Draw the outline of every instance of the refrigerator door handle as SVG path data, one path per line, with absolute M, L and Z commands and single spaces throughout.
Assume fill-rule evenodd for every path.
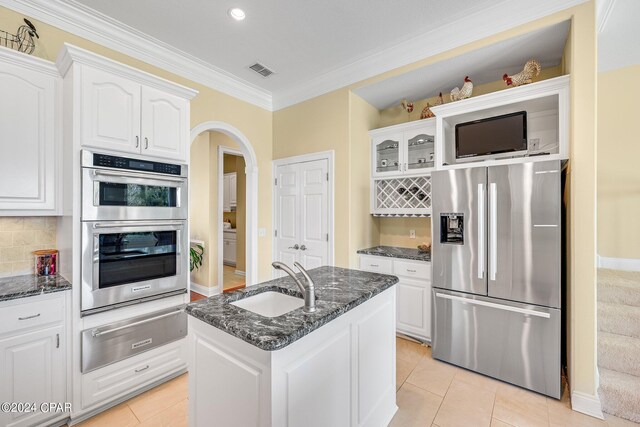
M 477 275 L 478 279 L 484 279 L 486 259 L 486 244 L 485 240 L 486 230 L 485 207 L 485 201 L 484 184 L 478 184 L 477 192 L 478 206 L 478 210 L 477 214 L 478 220 L 478 258 Z
M 495 282 L 497 271 L 497 198 L 497 184 L 495 183 L 490 183 L 489 192 L 489 227 L 490 231 L 489 242 L 489 279 Z
M 441 293 L 436 293 L 436 297 L 457 301 L 473 305 L 484 306 L 497 309 L 535 316 L 545 318 L 549 318 L 551 317 L 550 313 L 535 310 L 516 307 L 494 303 L 486 301 L 462 297 L 454 295 L 450 295 Z

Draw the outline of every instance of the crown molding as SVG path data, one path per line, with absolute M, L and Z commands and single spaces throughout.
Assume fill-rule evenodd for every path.
M 272 110 L 272 97 L 271 93 L 182 51 L 109 17 L 84 6 L 73 0 L 0 0 L 1 5 L 53 26 L 157 67 L 270 111 Z
M 363 56 L 350 63 L 308 80 L 292 89 L 274 92 L 273 109 L 275 111 L 384 73 L 398 68 L 513 28 L 583 3 L 588 0 L 539 0 L 533 3 L 529 0 L 501 0 L 493 5 L 410 39 L 406 41 L 375 53 Z
M 600 34 L 604 30 L 615 4 L 616 0 L 596 0 L 596 13 L 597 33 Z
M 110 59 L 92 52 L 67 43 L 65 43 L 57 59 L 56 64 L 61 75 L 65 76 L 73 63 L 78 63 L 87 65 L 107 71 L 112 74 L 127 78 L 172 94 L 190 100 L 197 95 L 198 91 L 156 76 Z
M 15 50 L 0 46 L 0 58 L 3 63 L 10 63 L 22 67 L 45 73 L 58 78 L 61 76 L 53 62 L 24 53 Z

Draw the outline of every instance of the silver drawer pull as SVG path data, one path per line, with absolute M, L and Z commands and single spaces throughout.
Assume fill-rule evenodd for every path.
M 380 266 L 376 264 L 370 264 L 370 267 L 376 267 L 376 268 Z
M 147 370 L 149 367 L 149 365 L 147 365 L 144 367 L 139 369 L 135 369 L 135 373 L 137 373 Z
M 436 293 L 436 297 L 447 299 L 454 301 L 458 301 L 462 303 L 473 305 L 484 306 L 497 309 L 535 316 L 545 318 L 549 318 L 551 317 L 550 313 L 543 312 L 531 309 L 522 308 L 499 304 L 481 300 L 479 300 L 440 293 Z
M 137 178 L 149 180 L 163 181 L 179 183 L 186 183 L 186 178 L 174 178 L 165 176 L 158 174 L 152 174 L 129 172 L 131 171 L 123 172 L 107 170 L 94 170 L 93 173 L 94 176 L 99 176 L 99 175 L 111 177 L 133 178 Z
M 173 221 L 151 222 L 140 221 L 134 222 L 117 222 L 116 221 L 109 223 L 93 223 L 93 229 L 110 228 L 133 227 L 142 227 L 153 226 L 158 227 L 153 231 L 161 231 L 165 229 L 174 229 L 171 227 L 182 226 L 184 223 L 180 221 Z
M 94 338 L 103 335 L 111 333 L 127 328 L 144 324 L 163 318 L 181 313 L 185 310 L 181 309 L 179 310 L 157 316 L 147 319 L 132 323 L 106 330 L 102 331 L 98 329 L 94 329 L 92 332 L 92 335 Z
M 411 273 L 415 273 L 417 272 L 416 270 L 408 269 L 407 268 L 407 272 Z
M 19 317 L 18 320 L 26 320 L 39 317 L 41 314 L 39 313 L 34 315 L 23 317 Z

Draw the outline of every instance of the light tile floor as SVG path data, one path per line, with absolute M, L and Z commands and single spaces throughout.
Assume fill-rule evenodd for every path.
M 398 337 L 397 342 L 397 402 L 399 409 L 391 423 L 391 427 L 434 426 L 440 427 L 459 426 L 470 427 L 474 426 L 503 427 L 515 426 L 630 427 L 639 425 L 619 418 L 609 416 L 603 421 L 572 411 L 566 390 L 561 401 L 553 399 L 432 359 L 430 348 Z M 187 378 L 186 374 L 140 395 L 80 424 L 81 427 L 139 426 L 178 427 L 187 426 L 188 406 Z
M 235 267 L 224 265 L 223 268 L 223 290 L 231 288 L 236 288 L 236 287 L 245 285 L 246 280 L 245 276 L 239 275 L 235 273 Z

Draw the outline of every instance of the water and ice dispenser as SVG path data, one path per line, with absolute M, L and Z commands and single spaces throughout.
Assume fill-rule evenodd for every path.
M 464 217 L 462 213 L 442 213 L 440 216 L 440 243 L 445 244 L 453 244 L 464 245 Z

